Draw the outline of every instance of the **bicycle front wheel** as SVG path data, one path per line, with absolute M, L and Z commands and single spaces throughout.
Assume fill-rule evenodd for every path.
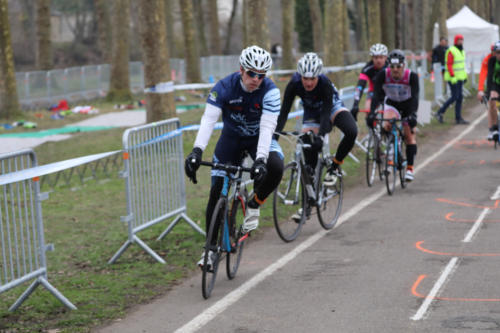
M 370 188 L 372 186 L 374 181 L 378 164 L 377 158 L 378 159 L 377 153 L 379 142 L 378 144 L 378 139 L 376 135 L 373 130 L 370 130 L 367 146 L 366 159 L 366 174 L 367 184 Z
M 247 199 L 246 196 L 246 191 L 242 191 L 238 196 L 236 196 L 231 204 L 231 210 L 229 216 L 228 233 L 231 249 L 226 255 L 226 271 L 228 279 L 233 279 L 236 275 L 240 263 L 245 241 L 242 231 L 242 226 L 244 218 Z
M 302 183 L 299 165 L 295 162 L 290 162 L 284 169 L 282 180 L 274 192 L 273 201 L 273 215 L 275 228 L 280 238 L 286 242 L 290 242 L 296 239 L 301 230 L 306 218 L 305 203 L 306 194 Z
M 398 166 L 400 179 L 401 187 L 405 188 L 407 184 L 406 177 L 407 164 L 406 153 L 406 144 L 403 139 L 404 138 L 400 138 L 401 141 L 399 145 L 398 160 Z
M 342 173 L 340 168 L 334 172 L 333 180 L 329 180 L 329 185 L 324 185 L 324 179 L 327 173 L 328 166 L 324 161 L 320 161 L 321 165 L 320 166 L 317 190 L 317 211 L 320 224 L 324 229 L 330 229 L 334 227 L 337 222 L 341 212 L 343 197 L 343 180 Z
M 226 201 L 224 198 L 220 198 L 216 205 L 211 218 L 210 225 L 206 238 L 205 249 L 205 253 L 202 270 L 202 294 L 205 299 L 209 298 L 214 287 L 218 269 L 218 266 L 221 258 L 222 250 L 222 242 L 223 228 L 225 215 Z M 210 260 L 209 255 L 212 255 L 211 262 L 212 260 L 212 265 L 208 264 Z
M 387 144 L 385 158 L 385 169 L 384 174 L 386 182 L 387 191 L 389 195 L 393 194 L 395 188 L 396 178 L 396 171 L 397 173 L 396 165 L 394 161 L 395 144 L 395 140 L 394 136 L 391 136 Z

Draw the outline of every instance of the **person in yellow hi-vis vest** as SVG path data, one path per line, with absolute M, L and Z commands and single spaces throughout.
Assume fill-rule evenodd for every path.
M 463 35 L 457 34 L 454 39 L 454 45 L 448 49 L 445 55 L 445 68 L 444 79 L 447 81 L 451 91 L 451 96 L 436 113 L 436 117 L 440 123 L 443 123 L 443 115 L 448 107 L 455 101 L 455 116 L 456 124 L 468 124 L 469 122 L 463 119 L 461 115 L 461 111 L 463 96 L 462 90 L 464 84 L 467 79 L 467 74 L 465 70 L 465 53 L 463 50 Z

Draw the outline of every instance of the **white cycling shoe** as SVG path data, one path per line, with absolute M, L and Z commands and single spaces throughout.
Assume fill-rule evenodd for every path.
M 243 227 L 242 225 L 243 232 L 247 233 L 251 231 L 256 229 L 258 226 L 260 213 L 260 209 L 258 208 L 253 208 L 247 207 L 246 214 L 246 215 L 243 222 Z
M 215 253 L 211 250 L 209 250 L 208 261 L 207 259 L 208 269 L 210 269 L 213 265 L 213 258 Z M 203 268 L 205 255 L 205 251 L 203 251 L 201 255 L 201 259 L 198 261 L 197 265 L 201 268 Z
M 412 170 L 407 170 L 405 176 L 405 180 L 409 182 L 413 181 L 414 179 L 414 174 Z

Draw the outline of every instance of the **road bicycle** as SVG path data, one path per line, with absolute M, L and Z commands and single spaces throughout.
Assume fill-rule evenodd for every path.
M 500 128 L 500 118 L 499 110 L 500 98 L 491 98 L 496 102 L 497 120 L 497 128 Z M 497 150 L 497 148 L 500 143 L 500 136 L 498 133 L 494 135 L 492 139 L 488 139 L 494 142 L 494 149 Z M 487 112 L 489 112 L 489 107 L 488 100 L 485 95 L 482 98 L 482 103 L 484 103 L 486 107 Z
M 226 273 L 229 280 L 235 277 L 240 264 L 242 254 L 245 242 L 250 233 L 245 233 L 242 228 L 245 213 L 248 194 L 245 183 L 242 177 L 244 172 L 250 173 L 251 169 L 245 167 L 202 161 L 201 165 L 212 167 L 212 168 L 225 171 L 221 195 L 215 206 L 210 222 L 206 238 L 205 249 L 202 271 L 202 294 L 205 299 L 209 298 L 214 287 L 219 265 L 222 259 L 226 258 Z M 212 266 L 208 265 L 209 259 L 209 255 L 212 255 Z M 211 241 L 215 238 L 215 244 Z
M 383 156 L 385 152 L 386 142 L 385 137 L 381 133 L 381 112 L 376 116 L 378 116 L 374 127 L 369 129 L 368 139 L 366 145 L 366 176 L 367 184 L 370 188 L 372 186 L 377 173 L 380 180 L 384 180 L 384 167 L 382 163 Z
M 303 142 L 308 135 L 312 140 L 312 132 L 305 133 L 293 132 L 280 132 L 279 135 L 283 137 L 293 137 L 289 141 L 295 144 L 294 159 L 285 166 L 282 179 L 275 191 L 273 197 L 273 217 L 276 230 L 280 238 L 287 243 L 296 239 L 305 221 L 310 218 L 313 208 L 316 208 L 319 222 L 324 229 L 330 229 L 334 227 L 338 220 L 341 211 L 343 196 L 343 177 L 341 169 L 333 170 L 333 185 L 326 186 L 323 181 L 332 164 L 331 156 L 326 148 L 318 154 L 318 162 L 314 170 L 305 163 L 304 149 L 311 148 L 310 144 Z
M 387 137 L 387 143 L 385 153 L 382 157 L 384 166 L 384 177 L 386 181 L 386 185 L 388 194 L 392 195 L 394 191 L 397 177 L 396 174 L 399 173 L 400 183 L 402 188 L 405 188 L 407 183 L 405 178 L 407 165 L 406 154 L 406 147 L 403 130 L 403 125 L 406 121 L 406 119 L 389 118 L 382 118 L 381 121 L 388 121 L 391 125 L 391 129 Z

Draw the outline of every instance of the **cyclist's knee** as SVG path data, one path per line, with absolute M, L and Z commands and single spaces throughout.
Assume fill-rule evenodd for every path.
M 277 152 L 270 152 L 268 158 L 267 165 L 267 169 L 269 177 L 278 178 L 281 180 L 281 177 L 283 173 L 284 165 L 283 161 Z

